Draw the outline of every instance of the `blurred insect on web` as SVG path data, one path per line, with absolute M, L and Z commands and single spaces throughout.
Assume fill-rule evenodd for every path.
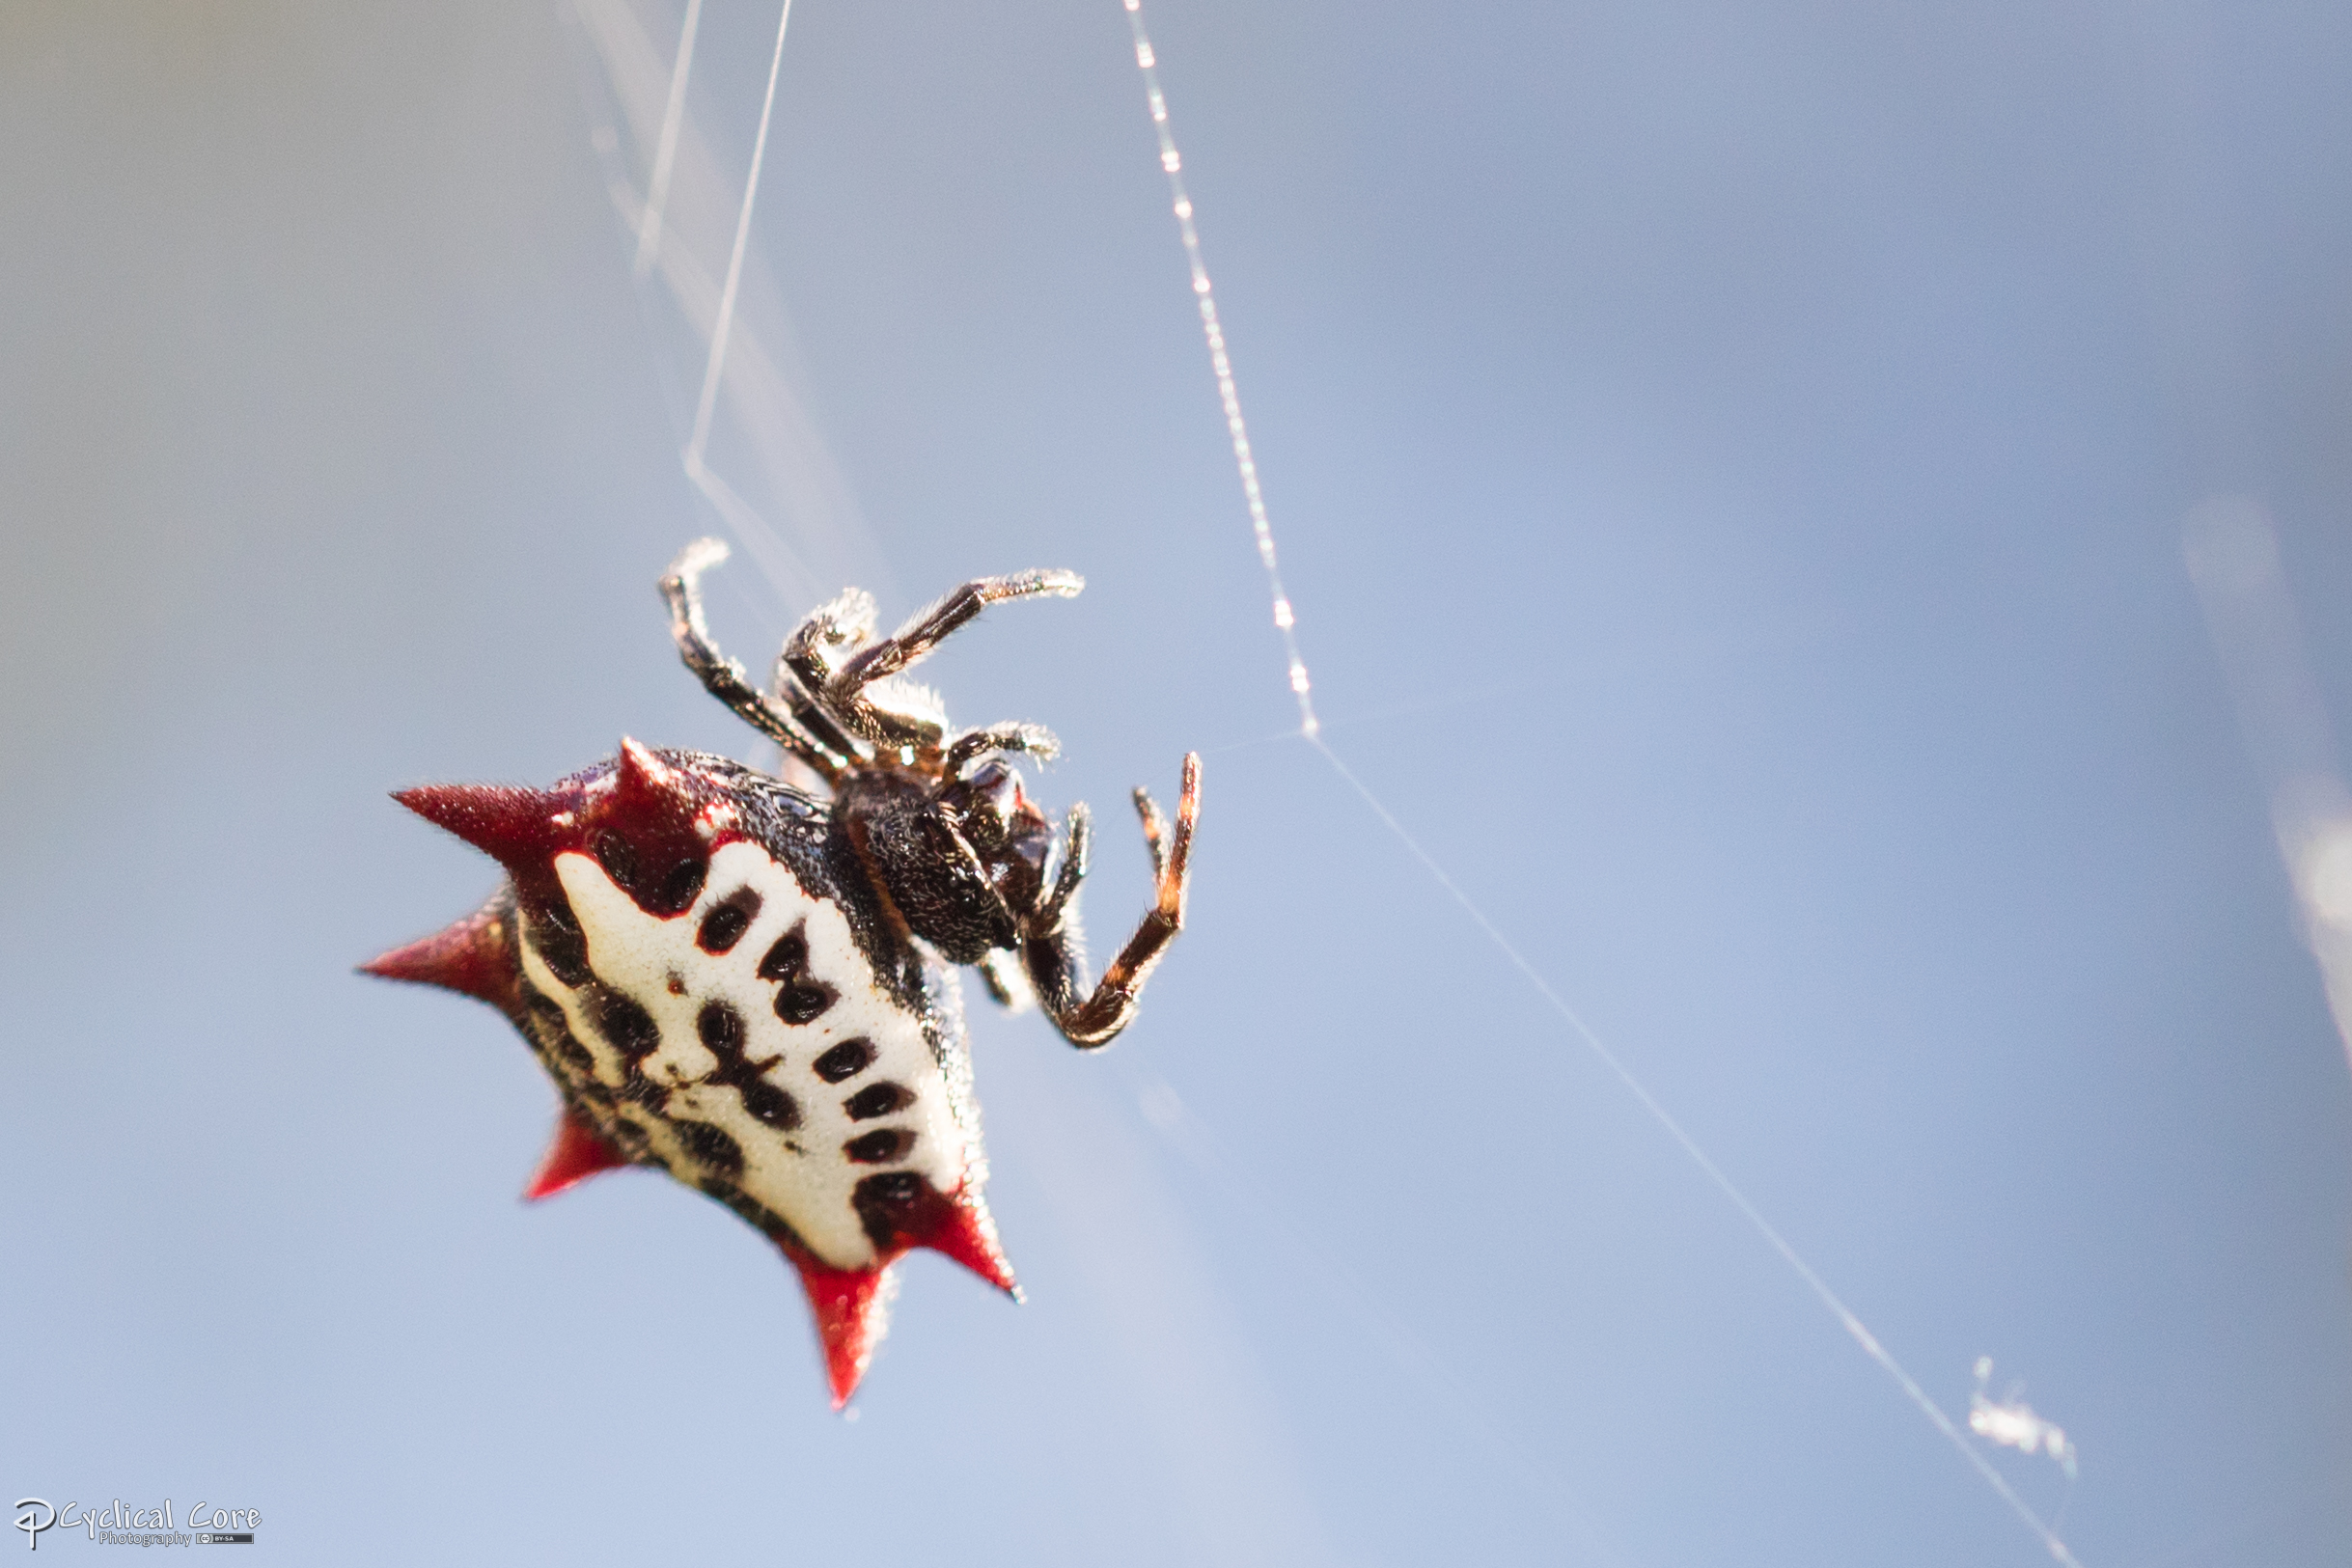
M 1975 1383 L 1968 1420 L 1970 1430 L 1998 1445 L 2014 1447 L 2029 1455 L 2044 1451 L 2057 1461 L 2070 1481 L 2078 1475 L 2076 1448 L 2062 1428 L 2036 1414 L 2022 1398 L 2023 1384 L 2013 1384 L 1999 1403 L 1989 1399 L 1986 1390 L 1993 1364 L 1991 1357 L 1980 1357 L 1974 1365 Z
M 661 584 L 681 655 L 705 687 L 822 782 L 810 790 L 712 754 L 650 749 L 624 737 L 618 756 L 541 789 L 488 785 L 424 785 L 395 798 L 500 861 L 509 878 L 476 915 L 364 966 L 380 977 L 434 984 L 491 1003 L 512 1021 L 557 1086 L 563 1108 L 553 1142 L 526 1196 L 542 1198 L 617 1166 L 652 1166 L 724 1203 L 765 1234 L 799 1271 L 817 1321 L 836 1408 L 848 1402 L 885 1329 L 894 1263 L 913 1247 L 935 1249 L 1018 1297 L 983 1192 L 987 1174 L 955 966 L 979 966 L 1001 1004 L 1036 1003 L 1074 1046 L 1104 1046 L 1132 1020 L 1144 982 L 1182 925 L 1200 789 L 1199 756 L 1188 755 L 1174 826 L 1141 788 L 1134 795 L 1154 871 L 1155 900 L 1098 981 L 1090 984 L 1074 900 L 1088 869 L 1092 827 L 1084 805 L 1071 807 L 1061 834 L 1026 795 L 1011 756 L 1053 757 L 1053 734 L 1028 723 L 952 730 L 937 696 L 899 677 L 991 602 L 1081 591 L 1076 574 L 1043 570 L 973 581 L 878 640 L 872 597 L 851 589 L 809 616 L 786 642 L 770 690 L 759 690 L 708 635 L 698 579 L 727 549 L 706 538 L 683 551 Z

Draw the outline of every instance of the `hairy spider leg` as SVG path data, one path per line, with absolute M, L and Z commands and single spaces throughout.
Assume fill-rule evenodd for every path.
M 1016 954 L 999 949 L 993 949 L 983 954 L 977 966 L 989 995 L 999 1005 L 1015 1014 L 1027 1011 L 1036 1002 L 1035 993 Z
M 720 650 L 708 631 L 699 589 L 703 572 L 726 560 L 731 552 L 723 540 L 707 537 L 691 542 L 675 561 L 658 585 L 672 616 L 672 632 L 682 658 L 709 693 L 751 725 L 831 782 L 858 756 L 853 749 L 837 750 L 805 729 L 787 705 L 754 688 L 743 669 Z
M 870 593 L 849 587 L 807 616 L 786 640 L 779 654 L 774 674 L 776 693 L 816 733 L 838 743 L 846 755 L 866 759 L 871 747 L 852 733 L 826 705 L 825 687 L 847 654 L 870 643 L 878 610 Z
M 1085 957 L 1063 916 L 1083 876 L 1089 841 L 1088 820 L 1082 807 L 1072 809 L 1069 848 L 1052 893 L 1040 910 L 1041 932 L 1023 941 L 1023 960 L 1043 1009 L 1072 1045 L 1092 1049 L 1107 1043 L 1132 1020 L 1140 989 L 1182 925 L 1189 877 L 1189 854 L 1200 800 L 1200 760 L 1197 753 L 1186 756 L 1180 798 L 1172 834 L 1148 793 L 1138 788 L 1135 799 L 1154 866 L 1156 902 L 1083 1003 Z
M 970 581 L 921 612 L 893 635 L 861 648 L 823 682 L 822 704 L 855 729 L 881 744 L 932 746 L 940 737 L 926 719 L 892 712 L 870 700 L 866 690 L 874 683 L 899 674 L 929 655 L 945 638 L 971 621 L 989 604 L 1034 595 L 1074 596 L 1084 590 L 1084 579 L 1067 570 L 1035 570 Z M 805 682 L 809 674 L 794 667 Z
M 1168 851 L 1168 826 L 1165 817 L 1146 787 L 1137 785 L 1132 794 L 1133 803 L 1140 818 L 1152 863 L 1155 884 L 1167 874 Z
M 935 692 L 897 680 L 873 682 L 852 710 L 835 707 L 831 688 L 846 659 L 872 645 L 875 609 L 872 596 L 852 587 L 811 615 L 787 642 L 776 666 L 776 691 L 816 734 L 844 737 L 842 743 L 864 760 L 887 749 L 912 748 L 935 764 L 938 747 L 949 729 L 944 704 Z
M 772 694 L 787 705 L 797 720 L 824 743 L 841 751 L 843 755 L 862 760 L 868 759 L 870 748 L 834 720 L 795 673 L 790 658 L 790 643 L 788 639 L 787 648 L 779 653 L 773 672 Z
M 1059 934 L 1064 928 L 1065 907 L 1075 895 L 1089 869 L 1092 843 L 1091 810 L 1084 801 L 1072 804 L 1066 815 L 1065 849 L 1052 890 L 1031 917 L 1035 930 L 1047 935 Z
M 947 751 L 943 766 L 947 778 L 959 779 L 963 767 L 979 756 L 989 752 L 1021 753 L 1035 756 L 1041 762 L 1051 762 L 1059 754 L 1059 739 L 1043 727 L 1023 723 L 1006 723 L 975 729 L 961 733 Z

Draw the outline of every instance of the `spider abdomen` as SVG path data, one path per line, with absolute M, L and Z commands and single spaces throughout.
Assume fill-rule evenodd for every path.
M 835 1268 L 873 1267 L 892 1238 L 872 1235 L 854 1201 L 859 1184 L 887 1169 L 911 1171 L 944 1194 L 964 1186 L 967 1137 L 921 1015 L 873 984 L 839 905 L 812 895 L 761 845 L 738 839 L 713 852 L 703 895 L 678 917 L 649 916 L 613 883 L 595 858 L 572 852 L 555 858 L 556 876 L 586 938 L 588 985 L 567 986 L 533 949 L 527 914 L 522 972 L 530 985 L 555 1002 L 593 1062 L 564 1062 L 558 1072 L 606 1131 L 613 1120 L 634 1123 L 655 1158 L 682 1182 L 757 1208 Z M 760 903 L 739 940 L 715 954 L 696 942 L 703 916 L 749 894 Z M 882 1089 L 895 1109 L 885 1127 L 855 1114 L 849 1103 L 868 1089 Z M 835 1065 L 847 1058 L 863 1061 L 853 1074 L 830 1080 L 817 1064 Z M 800 956 L 789 966 L 764 962 L 779 949 Z M 605 1019 L 627 1008 L 631 1021 L 615 1030 Z
M 838 1398 L 847 1397 L 881 1329 L 884 1270 L 913 1245 L 941 1250 L 1010 1291 L 1013 1285 L 982 1197 L 985 1168 L 954 974 L 889 931 L 831 830 L 827 807 L 722 759 L 623 744 L 620 757 L 542 791 L 444 785 L 405 792 L 402 802 L 501 860 L 512 879 L 481 915 L 368 966 L 375 974 L 446 985 L 492 1001 L 509 1013 L 558 1085 L 567 1116 L 531 1196 L 545 1196 L 621 1163 L 657 1166 L 760 1226 L 800 1270 L 817 1308 Z

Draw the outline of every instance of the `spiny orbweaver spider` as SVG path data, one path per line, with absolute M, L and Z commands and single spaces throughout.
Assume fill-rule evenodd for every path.
M 1155 904 L 1091 989 L 1073 900 L 1086 873 L 1092 834 L 1086 807 L 1072 806 L 1061 842 L 1008 758 L 1056 755 L 1051 732 L 1024 723 L 951 731 L 937 697 L 900 677 L 991 602 L 1080 591 L 1076 574 L 1043 570 L 971 582 L 877 641 L 873 600 L 853 589 L 810 615 L 785 643 L 769 691 L 760 691 L 709 637 L 698 585 L 727 547 L 706 538 L 685 549 L 660 582 L 680 653 L 706 688 L 816 777 L 822 793 L 710 754 L 650 749 L 624 738 L 618 756 L 542 789 L 429 784 L 395 798 L 499 860 L 509 879 L 473 917 L 365 966 L 371 974 L 451 988 L 499 1006 L 535 1050 L 564 1100 L 558 1132 L 526 1196 L 542 1198 L 619 1165 L 650 1165 L 725 1203 L 769 1237 L 799 1271 L 816 1314 L 837 1409 L 850 1398 L 884 1331 L 895 1261 L 916 1246 L 940 1251 L 1018 1296 L 982 1195 L 987 1170 L 954 967 L 979 966 L 998 1001 L 1016 1007 L 1032 996 L 1073 1045 L 1099 1048 L 1129 1023 L 1145 979 L 1182 925 L 1200 788 L 1199 756 L 1188 755 L 1173 828 L 1142 788 L 1134 792 L 1156 879 Z

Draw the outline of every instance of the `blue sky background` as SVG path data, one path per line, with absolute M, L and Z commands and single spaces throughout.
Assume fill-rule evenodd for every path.
M 608 182 L 604 61 L 567 7 L 14 6 L 0 17 L 0 952 L 8 1497 L 260 1508 L 265 1551 L 290 1562 L 2028 1564 L 2047 1554 L 1326 764 L 1287 733 L 1294 722 L 1118 4 L 800 4 L 786 53 L 745 316 L 801 423 L 723 421 L 711 451 L 816 580 L 863 582 L 893 617 L 969 575 L 1051 564 L 1087 574 L 1083 599 L 998 611 L 929 668 L 961 719 L 1036 718 L 1068 749 L 1036 792 L 1107 822 L 1089 914 L 1105 948 L 1148 896 L 1121 797 L 1207 754 L 1193 922 L 1117 1051 L 1096 1059 L 972 999 L 998 1212 L 1028 1307 L 921 1256 L 852 1423 L 830 1415 L 797 1286 L 760 1240 L 711 1203 L 637 1172 L 523 1207 L 553 1095 L 488 1009 L 352 976 L 351 965 L 473 907 L 490 867 L 384 798 L 423 780 L 550 780 L 637 738 L 749 754 L 748 736 L 678 668 L 651 582 L 683 540 L 715 528 L 676 461 L 700 355 L 662 291 L 635 287 Z M 2182 554 L 2183 518 L 2217 492 L 2268 507 L 2326 706 L 2352 713 L 2352 15 L 2308 5 L 1405 5 L 1150 0 L 1151 24 L 1332 747 L 1949 1411 L 1984 1353 L 2081 1446 L 2081 1482 L 2008 1451 L 1992 1460 L 2092 1568 L 2339 1563 L 2352 1533 L 2352 1085 Z M 774 13 L 712 0 L 691 109 L 727 180 L 748 161 Z M 755 663 L 810 604 L 748 555 L 712 581 L 720 638 Z M 666 56 L 678 12 L 635 12 Z

